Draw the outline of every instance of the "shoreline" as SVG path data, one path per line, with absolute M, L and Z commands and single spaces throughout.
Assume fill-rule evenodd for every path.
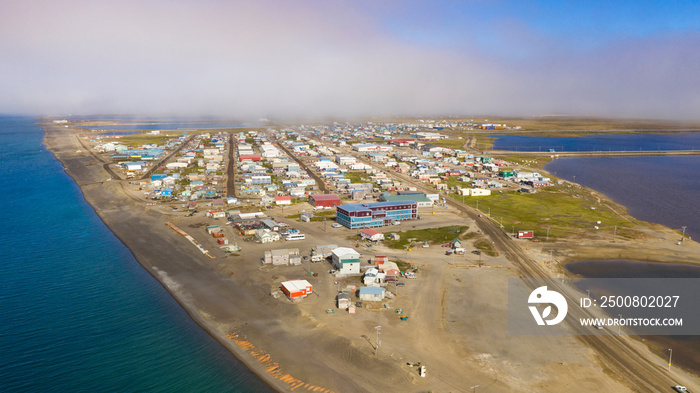
M 242 363 L 272 388 L 278 391 L 315 388 L 321 391 L 373 391 L 367 383 L 360 384 L 347 375 L 346 368 L 353 358 L 345 359 L 333 354 L 320 355 L 321 350 L 298 348 L 302 344 L 279 349 L 275 347 L 285 338 L 308 343 L 317 340 L 329 345 L 341 339 L 318 322 L 311 323 L 311 327 L 317 327 L 316 331 L 299 337 L 294 335 L 297 331 L 277 326 L 281 320 L 291 323 L 301 321 L 301 327 L 309 324 L 302 312 L 255 298 L 260 291 L 254 295 L 246 292 L 254 287 L 242 288 L 219 275 L 214 266 L 201 261 L 201 254 L 177 241 L 178 237 L 160 222 L 165 215 L 144 208 L 127 199 L 117 200 L 125 191 L 120 189 L 125 183 L 102 184 L 99 177 L 102 166 L 89 166 L 90 152 L 74 153 L 75 145 L 71 150 L 69 141 L 63 140 L 65 146 L 61 146 L 61 136 L 77 135 L 62 128 L 40 123 L 44 131 L 44 145 L 63 166 L 66 172 L 78 186 L 84 198 L 114 235 L 128 248 L 140 265 L 163 286 L 197 324 L 223 345 Z M 305 354 L 317 355 L 323 359 L 314 363 L 317 369 L 306 372 L 304 365 L 294 364 L 293 349 L 305 350 Z M 252 307 L 237 305 L 233 307 L 217 306 L 218 295 L 229 292 L 251 302 Z M 386 361 L 374 359 L 371 364 L 377 368 L 368 374 L 376 376 L 390 370 L 393 380 L 410 381 L 398 374 L 395 366 L 390 366 Z M 160 251 L 161 242 L 170 249 L 166 255 L 155 255 L 150 244 L 157 242 Z M 272 364 L 291 369 L 275 376 L 269 371 Z M 277 316 L 263 315 L 266 310 L 278 311 L 279 307 L 286 309 Z M 167 262 L 185 256 L 189 259 L 181 264 Z M 246 350 L 251 342 L 258 343 L 261 349 Z M 144 230 L 148 232 L 145 240 L 137 234 Z M 127 213 L 128 219 L 121 222 L 121 213 Z M 281 338 L 263 337 L 282 333 Z M 349 351 L 357 349 L 343 342 Z M 321 380 L 312 384 L 301 380 Z M 391 391 L 402 391 L 399 385 Z M 236 341 L 239 336 L 245 339 Z
M 89 197 L 86 193 L 84 186 L 79 185 L 78 178 L 70 172 L 65 163 L 52 148 L 53 146 L 47 140 L 48 132 L 47 128 L 51 127 L 39 121 L 39 125 L 44 131 L 43 143 L 46 148 L 62 165 L 66 173 L 75 183 L 84 199 L 114 236 L 126 247 L 143 269 L 151 275 L 182 308 L 194 322 L 212 337 L 232 353 L 242 364 L 256 375 L 262 381 L 275 391 L 283 392 L 287 386 L 275 379 L 266 377 L 264 368 L 258 363 L 253 362 L 246 356 L 246 352 L 239 347 L 232 344 L 231 340 L 208 324 L 191 302 L 188 302 L 178 288 L 167 283 L 167 277 L 165 277 L 151 264 L 146 264 L 143 259 L 138 257 L 137 251 L 121 236 L 121 232 L 113 228 L 100 210 Z

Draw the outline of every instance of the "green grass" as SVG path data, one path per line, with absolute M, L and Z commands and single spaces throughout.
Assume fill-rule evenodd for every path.
M 364 172 L 348 172 L 343 176 L 347 179 L 351 180 L 352 183 L 369 183 L 370 181 L 370 175 Z
M 407 246 L 411 247 L 412 243 L 408 240 L 415 238 L 416 245 L 421 244 L 425 241 L 427 241 L 432 244 L 438 244 L 450 242 L 456 237 L 459 237 L 469 228 L 466 226 L 453 225 L 440 228 L 432 228 L 417 230 L 410 230 L 396 233 L 400 235 L 400 240 L 385 240 L 384 244 L 391 248 L 398 249 L 403 249 Z
M 432 145 L 446 147 L 454 149 L 464 149 L 464 144 L 466 143 L 466 139 L 442 139 L 444 140 L 440 140 L 425 142 Z
M 504 156 L 498 157 L 505 161 L 514 163 L 520 165 L 526 166 L 530 168 L 537 169 L 542 169 L 544 165 L 545 165 L 553 160 L 548 157 L 533 157 L 513 155 L 511 156 Z
M 181 132 L 163 133 L 162 131 L 160 135 L 140 134 L 126 135 L 119 138 L 114 138 L 112 142 L 134 147 L 145 144 L 165 145 L 168 141 L 181 135 Z
M 605 204 L 601 203 L 589 190 L 577 187 L 557 186 L 531 194 L 512 192 L 506 192 L 485 197 L 468 197 L 464 200 L 468 206 L 475 207 L 477 199 L 480 212 L 486 216 L 490 210 L 491 216 L 497 223 L 501 223 L 507 232 L 522 230 L 533 230 L 537 240 L 544 241 L 547 236 L 547 229 L 549 225 L 549 240 L 573 237 L 588 237 L 603 236 L 612 238 L 613 229 L 617 225 L 617 236 L 631 238 L 636 236 L 632 228 L 640 222 L 626 216 L 622 217 Z M 456 201 L 461 202 L 462 196 L 452 195 Z M 593 226 L 599 226 L 598 231 Z
M 487 122 L 498 123 L 504 123 L 511 127 L 520 125 L 524 131 L 531 130 L 549 130 L 553 131 L 566 130 L 598 131 L 607 130 L 668 130 L 677 129 L 696 128 L 700 127 L 699 123 L 690 123 L 667 121 L 616 119 L 594 118 L 556 117 L 539 117 L 535 118 L 505 118 L 495 119 L 489 118 Z M 486 122 L 479 119 L 474 118 L 475 122 Z
M 470 183 L 468 182 L 463 182 L 458 180 L 458 176 L 451 176 L 445 181 L 442 182 L 446 184 L 451 188 L 454 187 L 466 188 L 470 188 Z
M 481 239 L 474 242 L 474 247 L 482 252 L 487 255 L 494 257 L 498 256 L 498 254 L 493 246 L 493 244 L 489 241 L 485 239 Z
M 336 211 L 334 210 L 324 210 L 322 211 L 316 212 L 315 211 L 314 216 L 329 217 L 329 218 L 332 217 L 334 218 L 336 214 Z
M 485 135 L 475 135 L 475 148 L 478 150 L 489 150 L 493 148 L 493 144 L 496 138 L 487 136 Z

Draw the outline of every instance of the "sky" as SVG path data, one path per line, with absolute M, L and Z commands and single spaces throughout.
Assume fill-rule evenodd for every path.
M 59 114 L 120 114 L 256 118 L 465 115 L 520 116 L 563 115 L 663 119 L 700 120 L 700 1 L 524 1 L 474 0 L 451 1 L 373 0 L 336 1 L 124 0 L 0 0 L 0 113 L 44 115 Z

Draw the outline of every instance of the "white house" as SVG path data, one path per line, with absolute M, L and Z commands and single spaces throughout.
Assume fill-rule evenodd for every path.
M 345 275 L 360 274 L 360 254 L 352 248 L 342 247 L 332 250 L 332 261 L 334 266 L 338 271 L 338 275 Z
M 280 240 L 280 236 L 279 233 L 270 231 L 269 229 L 259 229 L 255 231 L 255 235 L 258 240 L 262 243 L 269 243 Z

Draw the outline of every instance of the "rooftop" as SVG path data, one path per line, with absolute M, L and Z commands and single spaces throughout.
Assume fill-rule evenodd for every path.
M 339 200 L 340 198 L 335 194 L 314 194 L 316 195 L 311 195 L 316 201 L 327 200 Z

